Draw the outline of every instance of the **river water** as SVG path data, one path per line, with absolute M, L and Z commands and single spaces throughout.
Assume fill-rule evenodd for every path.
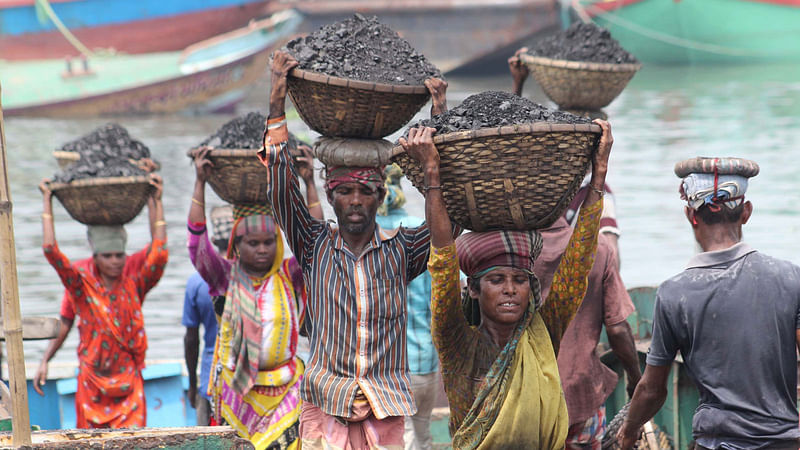
M 655 285 L 681 270 L 696 248 L 677 193 L 678 181 L 672 170 L 676 161 L 693 156 L 739 156 L 757 160 L 762 173 L 751 182 L 748 197 L 755 204 L 753 219 L 745 226 L 745 240 L 763 252 L 800 264 L 800 212 L 800 173 L 792 152 L 800 152 L 800 80 L 796 79 L 797 66 L 643 68 L 617 100 L 607 108 L 615 139 L 608 182 L 616 194 L 623 278 L 628 287 Z M 234 116 L 175 115 L 113 118 L 149 147 L 161 164 L 165 185 L 164 203 L 168 225 L 170 260 L 162 281 L 149 294 L 143 307 L 149 344 L 148 360 L 183 358 L 181 315 L 185 282 L 193 270 L 186 251 L 185 224 L 195 174 L 185 152 Z M 41 198 L 36 184 L 58 170 L 51 151 L 109 121 L 105 119 L 77 120 L 8 118 L 5 123 L 14 217 L 22 315 L 58 316 L 62 287 L 53 269 L 46 263 L 41 250 Z M 54 206 L 58 242 L 67 256 L 77 260 L 89 255 L 84 226 L 72 221 L 60 205 Z M 449 102 L 452 107 L 472 93 L 489 89 L 509 89 L 508 76 L 450 80 Z M 149 240 L 145 213 L 127 226 L 130 251 L 141 249 Z M 237 112 L 266 111 L 267 84 L 254 86 L 248 99 Z M 53 362 L 74 364 L 78 332 L 73 331 Z M 26 363 L 38 363 L 47 344 L 44 340 L 25 342 Z M 408 210 L 423 216 L 422 198 L 407 184 Z M 547 101 L 535 82 L 529 81 L 524 95 L 543 103 Z M 290 129 L 312 139 L 314 135 L 298 119 L 290 120 Z M 215 204 L 209 188 L 207 204 Z M 332 217 L 332 210 L 325 204 L 326 217 Z

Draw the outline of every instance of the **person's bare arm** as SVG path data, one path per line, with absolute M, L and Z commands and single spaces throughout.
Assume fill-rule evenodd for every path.
M 667 383 L 670 371 L 671 365 L 653 366 L 648 364 L 641 380 L 637 386 L 626 418 L 617 435 L 617 439 L 623 450 L 632 449 L 640 434 L 641 427 L 659 411 L 667 397 Z
M 210 175 L 211 171 L 214 166 L 208 156 L 211 149 L 206 147 L 196 149 L 193 155 L 193 159 L 195 167 L 196 175 L 194 187 L 190 206 L 188 219 L 190 223 L 205 223 L 206 219 L 205 214 L 205 185 Z
M 624 321 L 610 326 L 606 326 L 606 330 L 610 347 L 614 353 L 621 362 L 628 378 L 628 382 L 626 387 L 628 395 L 632 397 L 635 389 L 641 378 L 641 371 L 639 365 L 639 361 L 634 338 L 631 328 L 627 321 Z
M 154 240 L 166 241 L 166 222 L 164 219 L 164 214 L 162 198 L 163 192 L 163 179 L 159 175 L 151 173 L 149 177 L 150 184 L 155 187 L 151 195 L 152 201 L 148 203 L 150 209 L 149 214 L 151 237 Z
M 399 141 L 408 155 L 419 163 L 423 170 L 424 176 L 425 214 L 431 237 L 431 245 L 436 248 L 443 248 L 453 244 L 453 228 L 443 200 L 439 167 L 439 155 L 432 138 L 435 128 L 424 127 L 409 129 L 408 139 L 400 137 Z
M 432 104 L 431 109 L 431 117 L 441 114 L 447 111 L 446 92 L 448 85 L 446 81 L 438 78 L 429 78 L 424 83 L 431 95 L 431 100 Z
M 521 96 L 524 84 L 529 74 L 529 70 L 525 64 L 521 60 L 520 55 L 528 51 L 528 47 L 522 47 L 516 51 L 514 55 L 508 59 L 509 70 L 512 76 L 512 93 L 518 96 Z
M 48 371 L 48 363 L 59 349 L 60 349 L 68 335 L 74 323 L 74 319 L 69 319 L 61 315 L 59 331 L 57 337 L 51 340 L 49 345 L 45 352 L 38 368 L 35 374 L 33 382 L 33 387 L 38 394 L 43 396 L 44 394 L 41 388 L 46 382 Z
M 187 368 L 189 383 L 188 395 L 191 406 L 196 409 L 197 383 L 197 366 L 199 354 L 199 327 L 186 327 L 186 331 L 184 337 L 184 351 L 185 361 Z
M 49 187 L 49 180 L 45 179 L 40 183 L 39 188 L 42 193 L 43 199 L 43 212 L 41 216 L 42 222 L 43 246 L 55 245 L 56 241 L 54 227 L 54 220 L 52 206 L 52 192 Z
M 592 121 L 601 127 L 602 133 L 597 152 L 596 152 L 592 162 L 592 174 L 587 195 L 581 207 L 587 207 L 600 200 L 604 192 L 605 180 L 607 175 L 610 152 L 613 145 L 613 136 L 611 130 L 610 124 L 606 121 L 599 119 Z
M 298 149 L 301 155 L 296 157 L 294 166 L 298 174 L 306 186 L 306 204 L 310 214 L 315 219 L 320 220 L 324 220 L 324 215 L 319 198 L 317 189 L 314 180 L 314 172 L 313 163 L 314 159 L 312 151 L 308 146 L 300 145 Z

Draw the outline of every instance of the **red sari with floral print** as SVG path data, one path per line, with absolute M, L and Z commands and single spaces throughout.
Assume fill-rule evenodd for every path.
M 79 317 L 80 342 L 78 352 L 80 366 L 76 396 L 77 428 L 101 428 L 144 427 L 146 423 L 146 412 L 143 381 L 141 376 L 147 345 L 141 305 L 144 294 L 161 279 L 168 257 L 165 241 L 154 240 L 140 270 L 131 276 L 123 275 L 114 287 L 106 288 L 92 262 L 88 268 L 76 268 L 56 245 L 43 247 L 46 258 L 55 269 L 64 285 L 71 295 L 73 306 Z

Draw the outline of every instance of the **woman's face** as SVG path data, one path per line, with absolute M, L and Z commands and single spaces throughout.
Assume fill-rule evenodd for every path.
M 113 279 L 119 278 L 123 274 L 126 258 L 126 254 L 123 252 L 110 252 L 108 253 L 98 253 L 94 255 L 94 262 L 97 269 L 100 274 L 106 277 Z
M 238 255 L 239 260 L 245 270 L 250 273 L 255 274 L 264 274 L 271 268 L 276 254 L 276 244 L 277 242 L 275 233 L 263 232 L 252 232 L 244 235 L 237 245 Z
M 511 267 L 499 267 L 482 276 L 479 281 L 480 290 L 476 292 L 470 284 L 470 296 L 478 299 L 483 319 L 491 321 L 498 325 L 514 325 L 520 321 L 528 307 L 531 291 L 529 274 L 522 270 Z

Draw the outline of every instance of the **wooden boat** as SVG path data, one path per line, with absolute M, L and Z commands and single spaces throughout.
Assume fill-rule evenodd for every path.
M 168 360 L 164 361 L 147 361 L 146 368 L 141 372 L 144 380 L 148 427 L 183 427 L 196 425 L 196 414 L 194 409 L 190 406 L 186 392 L 188 388 L 188 381 L 182 360 Z M 77 373 L 78 367 L 76 363 L 51 363 L 48 372 L 48 381 L 42 388 L 44 397 L 35 392 L 32 379 L 27 380 L 27 393 L 31 424 L 39 427 L 43 430 L 72 429 L 76 427 L 75 394 L 77 386 Z M 26 373 L 32 377 L 36 372 L 37 366 L 32 364 L 26 367 Z
M 0 62 L 0 78 L 5 88 L 4 104 L 6 116 L 88 117 L 106 115 L 170 112 L 190 108 L 208 111 L 219 111 L 229 109 L 244 97 L 246 88 L 264 73 L 271 50 L 285 42 L 301 21 L 301 16 L 292 10 L 285 10 L 242 28 L 193 45 L 180 52 L 167 52 L 133 55 L 100 56 L 83 60 L 76 60 L 66 66 L 63 60 L 19 62 Z
M 189 0 L 140 0 L 133 2 L 126 0 L 49 0 L 49 4 L 40 0 L 0 0 L 0 59 L 15 60 L 48 59 L 79 56 L 80 52 L 65 37 L 45 10 L 50 5 L 52 14 L 83 44 L 91 50 L 103 49 L 133 54 L 180 50 L 191 44 L 246 25 L 251 20 L 265 14 L 269 0 L 205 0 L 201 2 Z
M 639 0 L 571 0 L 573 9 L 581 19 L 595 21 L 598 25 L 608 28 L 613 36 L 629 51 L 644 63 L 663 64 L 705 64 L 726 63 L 747 64 L 767 62 L 800 62 L 800 0 L 713 0 L 691 1 Z
M 162 449 L 166 450 L 181 449 L 200 449 L 245 450 L 254 448 L 250 442 L 237 436 L 236 432 L 228 426 L 219 427 L 193 427 L 110 430 L 106 429 L 86 430 L 38 431 L 31 433 L 32 443 L 24 448 L 63 450 L 94 448 L 111 449 Z M 11 448 L 12 442 L 10 433 L 0 433 L 0 448 Z
M 517 49 L 539 33 L 557 29 L 559 20 L 555 2 L 551 0 L 504 0 L 496 2 L 488 2 L 481 0 L 330 0 L 326 1 L 304 0 L 284 0 L 271 7 L 291 7 L 302 13 L 306 19 L 300 31 L 304 33 L 313 32 L 321 26 L 350 17 L 354 12 L 378 16 L 379 20 L 398 32 L 416 49 L 444 72 L 460 71 L 481 72 L 507 71 L 506 59 Z

